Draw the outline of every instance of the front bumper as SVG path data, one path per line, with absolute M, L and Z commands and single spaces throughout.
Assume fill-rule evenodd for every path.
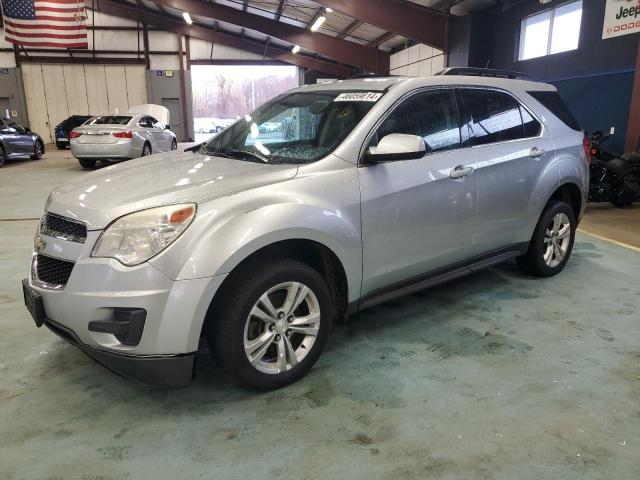
M 97 362 L 117 374 L 146 386 L 162 388 L 181 388 L 189 385 L 193 375 L 195 360 L 195 352 L 186 354 L 168 355 L 130 355 L 98 348 L 83 344 L 72 330 L 46 317 L 43 324 L 54 333 L 70 343 L 76 346 L 84 353 Z
M 144 384 L 162 387 L 181 387 L 189 383 L 205 317 L 212 298 L 226 276 L 181 280 L 173 280 L 148 262 L 136 267 L 125 267 L 113 259 L 89 258 L 81 256 L 75 263 L 65 287 L 54 289 L 43 286 L 33 270 L 23 284 L 25 288 L 34 292 L 41 298 L 42 322 L 58 335 L 77 346 L 93 359 L 119 374 Z M 66 243 L 70 254 L 69 243 L 45 237 L 48 241 L 45 252 L 54 254 L 56 247 Z M 95 236 L 98 232 L 90 232 L 89 237 Z M 89 249 L 88 244 L 77 248 Z

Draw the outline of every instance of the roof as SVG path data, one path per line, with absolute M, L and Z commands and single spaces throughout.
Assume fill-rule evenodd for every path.
M 508 90 L 512 89 L 531 90 L 541 90 L 554 91 L 555 87 L 549 84 L 528 80 L 473 76 L 451 75 L 444 76 L 439 75 L 420 77 L 402 77 L 394 76 L 359 79 L 339 80 L 335 82 L 303 86 L 297 90 L 302 91 L 338 90 L 343 91 L 381 91 L 400 83 L 409 88 L 419 88 L 423 86 L 453 85 L 476 86 L 484 86 L 502 88 Z

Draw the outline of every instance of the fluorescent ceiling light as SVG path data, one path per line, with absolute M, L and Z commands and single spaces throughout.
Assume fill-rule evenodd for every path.
M 189 13 L 187 12 L 183 12 L 182 16 L 187 24 L 191 25 L 193 22 L 191 18 Z
M 292 49 L 292 53 L 295 54 L 296 54 L 300 51 L 301 47 L 299 45 L 295 45 Z
M 323 23 L 325 22 L 326 18 L 324 15 L 319 17 L 318 17 L 311 27 L 310 26 L 310 30 L 314 32 L 318 30 Z
M 333 9 L 331 8 L 325 8 L 325 11 L 328 13 L 332 13 L 333 11 Z

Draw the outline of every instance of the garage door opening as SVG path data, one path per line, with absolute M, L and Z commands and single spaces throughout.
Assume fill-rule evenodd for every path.
M 195 141 L 201 142 L 227 127 L 237 119 L 245 115 L 257 107 L 281 93 L 299 85 L 298 70 L 296 66 L 228 65 L 193 65 L 192 70 L 192 92 Z

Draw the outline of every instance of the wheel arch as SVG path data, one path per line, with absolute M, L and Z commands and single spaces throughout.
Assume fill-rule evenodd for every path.
M 551 200 L 555 200 L 564 201 L 570 205 L 577 219 L 581 218 L 581 213 L 584 206 L 584 201 L 582 191 L 576 183 L 572 182 L 567 182 L 562 184 L 552 192 L 545 205 L 545 208 Z
M 305 238 L 292 238 L 271 243 L 256 250 L 241 261 L 231 270 L 211 299 L 201 330 L 201 336 L 214 316 L 211 313 L 220 307 L 220 302 L 224 300 L 227 291 L 236 276 L 256 262 L 262 261 L 266 258 L 285 258 L 294 259 L 309 266 L 321 275 L 326 282 L 331 293 L 334 310 L 334 319 L 338 320 L 346 318 L 349 291 L 347 274 L 344 265 L 336 253 L 330 248 L 321 242 Z

